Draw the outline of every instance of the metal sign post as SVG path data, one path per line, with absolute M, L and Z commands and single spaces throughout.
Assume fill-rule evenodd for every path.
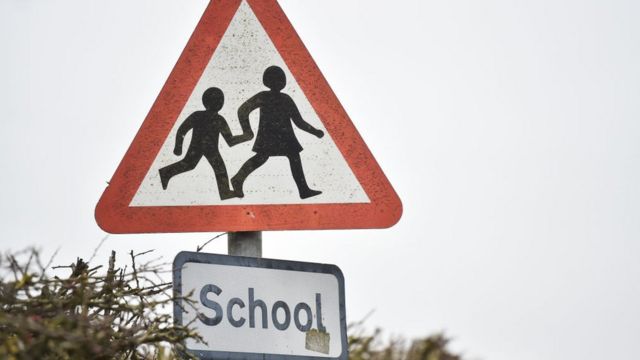
M 262 256 L 262 232 L 258 231 L 253 232 L 230 232 L 228 235 L 228 254 L 234 256 L 239 256 L 261 258 Z

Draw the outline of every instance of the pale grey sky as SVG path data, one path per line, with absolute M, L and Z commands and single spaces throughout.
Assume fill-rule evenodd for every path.
M 385 328 L 389 334 L 417 336 L 444 329 L 455 338 L 454 347 L 475 358 L 494 360 L 639 359 L 640 326 L 640 28 L 640 3 L 634 1 L 504 0 L 405 1 L 284 0 L 280 3 L 402 199 L 405 211 L 399 225 L 387 230 L 288 232 L 265 233 L 264 257 L 332 263 L 341 267 L 346 277 L 348 318 L 354 322 L 375 308 L 367 326 Z M 94 207 L 186 43 L 208 1 L 202 0 L 122 0 L 100 1 L 0 0 L 0 106 L 2 110 L 0 160 L 3 170 L 0 180 L 0 250 L 36 245 L 49 254 L 60 246 L 59 262 L 68 263 L 77 256 L 88 258 L 104 234 L 93 221 Z M 179 250 L 192 250 L 214 234 L 112 235 L 99 254 L 104 259 L 112 248 L 124 258 L 127 251 L 153 248 L 170 260 Z M 210 252 L 226 252 L 224 240 L 208 246 Z

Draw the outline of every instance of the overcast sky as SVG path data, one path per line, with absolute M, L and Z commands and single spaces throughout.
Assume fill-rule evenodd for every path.
M 341 266 L 346 278 L 348 320 L 357 321 L 375 309 L 366 326 L 382 326 L 390 335 L 419 336 L 442 330 L 455 338 L 454 347 L 475 359 L 499 360 L 640 359 L 640 116 L 640 5 L 637 1 L 505 0 L 402 1 L 286 0 L 279 1 L 401 198 L 405 212 L 399 224 L 389 230 L 265 232 L 264 257 L 331 263 Z M 49 255 L 60 247 L 57 263 L 69 263 L 77 256 L 88 258 L 105 234 L 94 222 L 94 207 L 179 56 L 208 1 L 202 0 L 58 0 L 0 0 L 0 134 L 0 251 L 36 245 Z M 179 250 L 192 250 L 215 234 L 111 235 L 98 254 L 103 262 L 112 248 L 124 259 L 127 251 L 154 249 L 170 261 Z M 205 250 L 226 253 L 226 241 L 216 241 Z

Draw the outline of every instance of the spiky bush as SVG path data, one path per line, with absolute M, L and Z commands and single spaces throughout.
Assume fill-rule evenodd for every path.
M 176 299 L 171 291 L 172 285 L 162 281 L 160 273 L 171 271 L 170 265 L 149 261 L 137 265 L 137 259 L 150 252 L 136 254 L 130 252 L 126 267 L 116 266 L 116 253 L 112 252 L 106 268 L 102 266 L 91 267 L 89 263 L 79 259 L 71 265 L 51 267 L 51 261 L 43 266 L 38 252 L 31 249 L 15 254 L 0 255 L 0 359 L 21 360 L 41 359 L 46 360 L 71 359 L 75 360 L 148 359 L 168 360 L 180 358 L 196 359 L 185 352 L 183 343 L 188 339 L 203 340 L 188 326 L 175 325 L 170 314 L 174 301 L 179 300 L 188 306 L 192 303 L 189 293 L 184 298 Z M 369 334 L 360 321 L 349 327 L 349 351 L 351 360 L 462 360 L 460 356 L 454 354 L 447 349 L 449 341 L 444 335 L 440 334 L 408 342 L 398 339 L 384 342 L 380 329 Z M 52 272 L 66 275 L 51 276 Z
M 50 264 L 43 265 L 37 251 L 31 250 L 15 254 L 6 254 L 0 258 L 0 359 L 11 359 L 170 359 L 190 356 L 183 354 L 183 342 L 189 338 L 200 339 L 188 326 L 174 326 L 169 310 L 174 301 L 170 283 L 163 283 L 159 275 L 167 265 L 150 262 L 138 265 L 135 261 L 144 254 L 130 253 L 129 264 L 123 268 L 116 265 L 116 253 L 112 252 L 106 270 L 101 266 L 92 267 L 81 259 L 68 266 L 49 268 Z M 66 273 L 66 276 L 50 276 L 51 271 Z
M 462 360 L 462 357 L 453 353 L 447 348 L 450 341 L 444 334 L 437 334 L 408 342 L 402 339 L 392 339 L 386 341 L 382 339 L 382 331 L 378 329 L 371 333 L 364 330 L 361 323 L 354 323 L 349 328 L 349 356 L 350 360 Z

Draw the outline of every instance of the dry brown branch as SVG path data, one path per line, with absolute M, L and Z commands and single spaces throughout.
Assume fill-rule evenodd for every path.
M 206 246 L 213 241 L 223 236 L 229 234 L 227 233 L 224 233 L 217 235 L 206 242 L 202 245 L 201 246 L 197 246 L 197 248 L 196 252 L 200 252 Z

